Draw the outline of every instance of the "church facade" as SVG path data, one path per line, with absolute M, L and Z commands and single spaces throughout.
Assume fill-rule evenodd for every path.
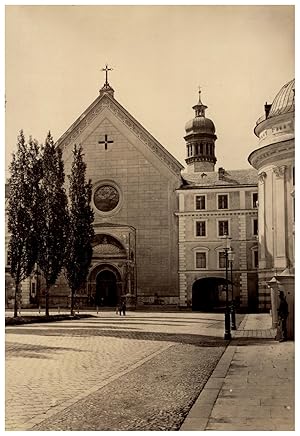
M 93 187 L 92 202 L 94 213 L 95 239 L 93 245 L 93 257 L 86 289 L 84 289 L 82 299 L 86 298 L 89 305 L 115 306 L 121 294 L 127 294 L 129 302 L 140 304 L 152 304 L 156 303 L 178 305 L 178 277 L 177 273 L 178 255 L 177 245 L 178 235 L 175 213 L 177 209 L 175 190 L 180 186 L 182 165 L 131 116 L 114 98 L 114 91 L 106 80 L 99 96 L 91 105 L 58 141 L 57 145 L 62 148 L 66 175 L 70 172 L 72 150 L 75 143 L 82 146 L 87 167 L 87 178 L 91 179 Z
M 86 177 L 93 182 L 92 205 L 94 212 L 94 227 L 95 233 L 92 262 L 86 285 L 77 296 L 77 302 L 83 307 L 107 306 L 115 308 L 121 295 L 126 295 L 128 306 L 155 304 L 178 305 L 178 228 L 175 213 L 177 209 L 176 189 L 180 186 L 182 165 L 136 120 L 124 109 L 114 97 L 114 91 L 106 80 L 97 98 L 56 143 L 62 149 L 66 176 L 71 170 L 73 144 L 82 145 L 87 170 Z M 40 274 L 32 274 L 30 286 L 27 282 L 23 284 L 22 304 L 37 303 L 43 305 L 43 282 Z M 50 293 L 50 305 L 63 307 L 69 304 L 70 292 L 62 273 Z

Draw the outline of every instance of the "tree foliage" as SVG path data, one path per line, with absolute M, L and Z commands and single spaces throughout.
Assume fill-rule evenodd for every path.
M 17 150 L 13 157 L 10 167 L 10 177 L 8 181 L 9 194 L 7 212 L 8 216 L 7 221 L 8 229 L 10 236 L 8 251 L 11 261 L 11 275 L 15 282 L 15 293 L 14 316 L 17 317 L 18 301 L 20 305 L 21 296 L 20 283 L 30 275 L 32 271 L 37 258 L 38 251 L 37 232 L 36 224 L 37 220 L 37 197 L 40 175 L 40 171 L 39 148 L 37 142 L 30 139 L 27 145 L 22 129 L 18 137 Z
M 67 246 L 65 264 L 66 275 L 71 292 L 71 314 L 74 310 L 74 300 L 76 293 L 82 286 L 85 282 L 87 277 L 92 257 L 92 242 L 94 234 L 93 226 L 94 214 L 90 205 L 92 189 L 91 181 L 86 182 L 85 173 L 86 175 L 86 165 L 83 160 L 82 147 L 77 148 L 75 144 L 73 152 L 73 160 L 71 172 L 69 179 L 69 207 L 68 230 Z
M 54 285 L 62 268 L 64 259 L 66 244 L 67 208 L 67 199 L 64 187 L 64 182 L 65 178 L 64 171 L 64 165 L 62 159 L 62 152 L 60 148 L 55 146 L 50 131 L 45 141 L 45 145 L 42 149 L 42 156 L 41 163 L 42 177 L 40 183 L 39 196 L 38 200 L 40 205 L 40 215 L 38 223 L 39 242 L 38 257 L 38 264 L 43 274 L 46 283 L 45 296 L 45 314 L 49 316 L 49 293 L 50 287 Z

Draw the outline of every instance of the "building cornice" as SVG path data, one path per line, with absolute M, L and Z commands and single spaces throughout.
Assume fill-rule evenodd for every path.
M 180 188 L 176 189 L 176 192 L 181 193 L 185 193 L 189 191 L 198 191 L 202 194 L 203 192 L 207 190 L 215 192 L 220 192 L 220 190 L 225 190 L 229 192 L 242 191 L 240 190 L 251 191 L 257 189 L 258 185 L 258 183 L 254 184 L 248 184 L 242 185 L 240 184 L 235 186 L 229 185 L 211 185 L 203 186 L 195 185 L 197 186 L 189 185 L 185 186 L 184 188 Z M 193 193 L 196 194 L 196 192 Z
M 295 146 L 294 145 L 294 140 L 289 140 L 270 144 L 255 150 L 249 155 L 248 160 L 253 167 L 258 170 L 263 167 L 269 164 L 285 159 L 293 159 L 294 157 Z
M 189 211 L 175 212 L 175 215 L 180 217 L 181 216 L 188 216 L 197 218 L 204 217 L 202 218 L 212 217 L 216 217 L 237 216 L 245 215 L 250 216 L 257 216 L 259 210 L 255 209 L 236 209 L 238 210 L 223 211 L 225 210 L 219 211 L 206 211 L 201 212 L 195 211 Z

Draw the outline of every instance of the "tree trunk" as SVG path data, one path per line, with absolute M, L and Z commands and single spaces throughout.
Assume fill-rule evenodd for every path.
M 50 287 L 46 286 L 45 295 L 45 316 L 49 316 L 49 288 Z
M 74 315 L 74 311 L 75 295 L 75 290 L 71 289 L 71 313 L 70 311 L 71 315 L 72 316 Z
M 16 283 L 15 288 L 14 305 L 14 317 L 17 317 L 18 315 L 18 305 L 19 289 L 19 283 Z

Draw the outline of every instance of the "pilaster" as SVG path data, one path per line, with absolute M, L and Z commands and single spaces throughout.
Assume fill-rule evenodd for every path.
M 185 243 L 185 238 L 186 232 L 185 223 L 186 217 L 182 216 L 178 216 L 179 230 L 179 245 L 178 243 L 179 251 L 179 306 L 187 306 L 187 285 L 186 272 L 185 274 L 186 268 Z
M 272 168 L 275 175 L 274 186 L 275 194 L 274 198 L 275 220 L 275 247 L 275 251 L 274 268 L 286 268 L 287 264 L 286 253 L 286 240 L 285 235 L 287 223 L 286 222 L 286 210 L 285 179 L 286 165 L 283 165 Z
M 240 250 L 239 255 L 239 268 L 241 272 L 240 277 L 240 302 L 242 307 L 248 307 L 248 292 L 247 271 L 247 258 L 247 254 L 246 250 L 247 246 L 246 241 L 246 216 L 243 214 L 239 214 L 239 238 L 240 242 L 239 247 Z
M 258 176 L 258 199 L 259 203 L 258 212 L 258 228 L 259 250 L 259 268 L 262 269 L 266 268 L 266 247 L 265 230 L 266 232 L 265 225 L 265 185 L 266 173 L 262 171 Z

